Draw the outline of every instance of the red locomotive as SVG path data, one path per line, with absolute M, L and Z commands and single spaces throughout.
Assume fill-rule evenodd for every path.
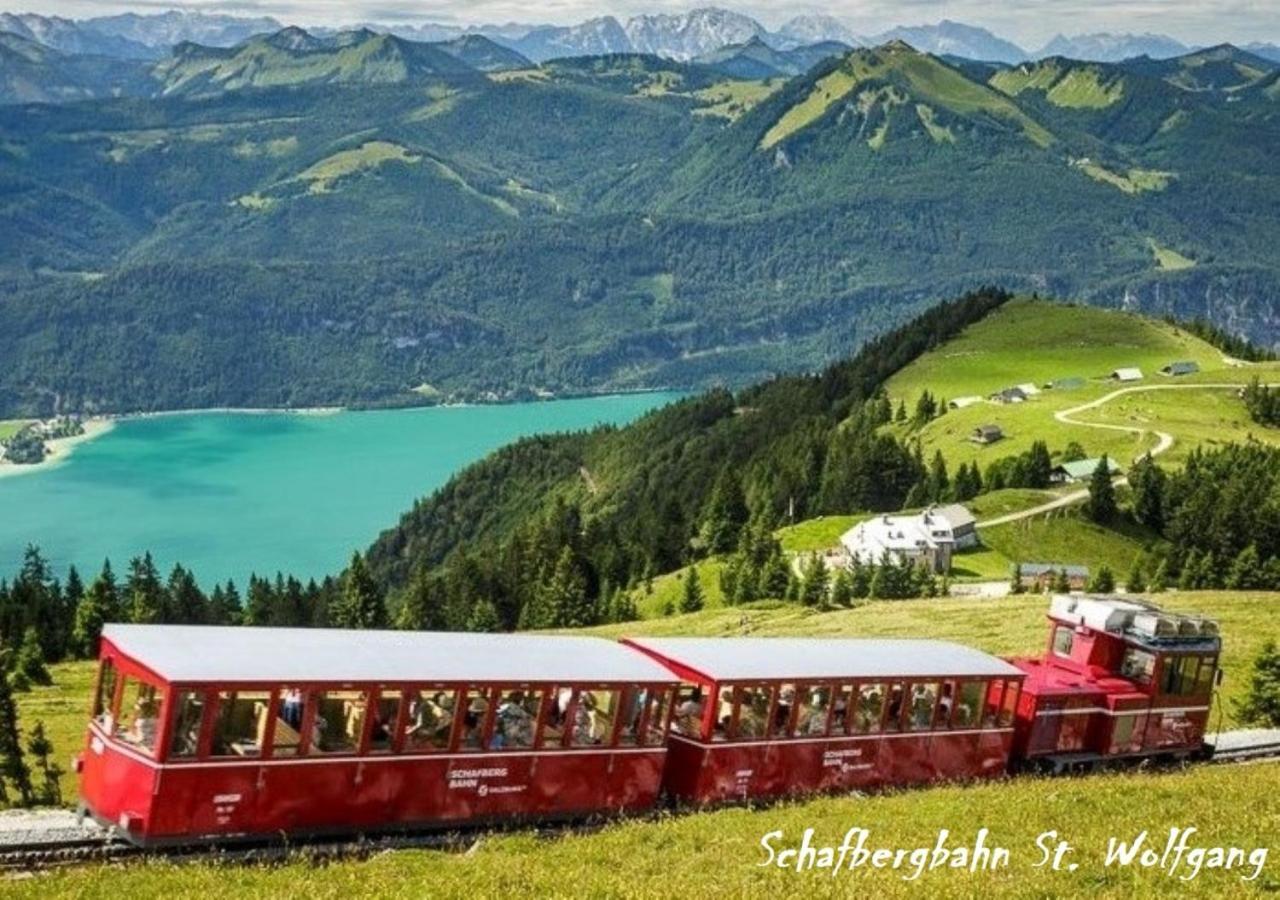
M 911 640 L 779 639 L 633 639 L 620 643 L 586 637 L 165 626 L 108 626 L 103 636 L 99 674 L 86 748 L 79 759 L 82 809 L 135 844 L 148 846 L 562 819 L 646 811 L 663 797 L 695 805 L 993 776 L 1030 764 L 1061 770 L 1111 761 L 1200 755 L 1220 645 L 1212 622 L 1165 614 L 1147 604 L 1114 597 L 1060 597 L 1052 600 L 1050 645 L 1043 659 L 1005 661 L 954 643 Z

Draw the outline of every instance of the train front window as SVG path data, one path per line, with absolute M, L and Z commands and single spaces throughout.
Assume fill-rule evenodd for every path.
M 586 746 L 607 745 L 612 742 L 613 726 L 618 704 L 618 690 L 596 690 L 580 690 L 578 694 L 571 737 L 571 745 L 577 747 Z
M 453 722 L 456 696 L 453 691 L 410 691 L 405 727 L 404 750 L 408 752 L 440 751 L 448 749 Z
M 257 757 L 261 755 L 269 721 L 270 693 L 263 691 L 224 691 L 219 693 L 211 750 L 213 756 Z
M 1211 692 L 1217 666 L 1216 657 L 1210 656 L 1201 657 L 1201 663 L 1195 684 L 1195 695 L 1206 695 Z
M 192 758 L 198 754 L 201 728 L 206 700 L 202 691 L 182 691 L 178 693 L 169 753 L 170 758 Z
M 1141 685 L 1149 685 L 1154 675 L 1156 656 L 1150 652 L 1135 648 L 1127 648 L 1124 654 L 1121 665 L 1121 675 Z
M 387 753 L 392 751 L 393 747 L 395 731 L 399 717 L 402 695 L 400 689 L 383 689 L 379 690 L 377 702 L 373 705 L 373 721 L 370 728 L 369 751 L 375 753 Z
M 931 729 L 940 686 L 936 683 L 918 683 L 911 686 L 910 727 L 911 731 L 922 731 Z
M 1055 628 L 1053 636 L 1053 651 L 1056 655 L 1064 657 L 1070 657 L 1072 651 L 1074 636 L 1074 629 L 1070 626 L 1064 625 L 1060 625 Z
M 126 676 L 123 685 L 121 711 L 116 724 L 115 737 L 126 742 L 137 746 L 152 754 L 155 750 L 160 710 L 163 696 L 156 686 L 132 676 Z
M 333 754 L 355 753 L 359 748 L 366 715 L 367 695 L 364 691 L 327 691 L 313 694 L 315 707 L 308 746 L 312 753 Z
M 516 689 L 503 692 L 497 710 L 490 745 L 490 749 L 525 749 L 533 747 L 538 716 L 544 691 L 537 689 Z
M 1162 693 L 1166 695 L 1181 696 L 1186 696 L 1194 694 L 1196 690 L 1196 674 L 1200 664 L 1200 658 L 1196 656 L 1167 656 L 1164 661 L 1162 684 Z
M 796 735 L 813 737 L 826 735 L 827 731 L 831 700 L 831 688 L 827 685 L 809 685 L 801 693 L 802 700 L 797 717 Z
M 114 712 L 113 708 L 117 682 L 117 671 L 111 659 L 105 659 L 101 664 L 98 682 L 98 687 L 94 702 L 93 718 L 110 733 L 114 731 Z

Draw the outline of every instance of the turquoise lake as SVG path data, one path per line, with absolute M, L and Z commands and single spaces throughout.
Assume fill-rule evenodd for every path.
M 677 398 L 678 394 L 654 393 L 597 397 L 525 404 L 317 414 L 194 413 L 122 420 L 109 433 L 77 447 L 58 467 L 0 479 L 0 579 L 15 575 L 25 546 L 36 543 L 62 577 L 73 562 L 88 582 L 108 556 L 119 575 L 131 557 L 150 550 L 164 573 L 177 561 L 193 570 L 203 587 L 231 577 L 242 585 L 249 574 L 292 573 L 304 579 L 339 572 L 355 549 L 362 550 L 418 498 L 430 493 L 465 465 L 525 434 L 578 430 L 604 423 L 622 424 Z

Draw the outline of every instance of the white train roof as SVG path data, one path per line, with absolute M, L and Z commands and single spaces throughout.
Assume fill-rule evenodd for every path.
M 998 677 L 1023 675 L 1019 669 L 1000 659 L 970 647 L 946 641 L 899 639 L 755 638 L 631 638 L 627 641 L 660 657 L 696 671 L 713 680 L 788 680 L 898 677 L 907 678 L 954 676 Z
M 610 640 L 595 637 L 515 634 L 489 634 L 321 629 L 113 624 L 106 626 L 102 635 L 124 654 L 170 682 L 468 682 L 677 682 L 671 671 L 641 653 Z

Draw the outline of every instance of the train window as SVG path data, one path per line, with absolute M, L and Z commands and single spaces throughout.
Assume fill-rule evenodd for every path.
M 1155 664 L 1155 656 L 1151 652 L 1135 648 L 1127 648 L 1123 657 L 1121 667 L 1121 675 L 1143 685 L 1150 684 L 1154 674 Z
M 673 732 L 693 737 L 701 737 L 701 725 L 704 707 L 703 692 L 701 686 L 685 684 L 678 688 L 671 725 Z
M 308 747 L 312 753 L 333 754 L 355 753 L 359 748 L 367 710 L 367 694 L 363 691 L 328 691 L 313 693 L 314 710 Z
M 198 754 L 201 728 L 205 703 L 203 691 L 180 691 L 177 695 L 169 754 L 170 758 L 192 758 Z
M 1172 656 L 1166 658 L 1164 663 L 1162 692 L 1167 695 L 1177 695 L 1182 696 L 1194 694 L 1196 687 L 1196 674 L 1199 667 L 1199 656 Z
M 212 756 L 240 756 L 253 757 L 260 756 L 267 728 L 271 694 L 264 691 L 226 691 L 218 693 L 218 703 L 212 743 Z
M 482 749 L 484 732 L 487 722 L 490 707 L 489 690 L 478 686 L 473 686 L 467 690 L 463 696 L 463 703 L 460 709 L 463 720 L 459 749 L 473 751 Z
M 939 688 L 938 683 L 916 683 L 911 686 L 911 703 L 909 716 L 910 730 L 915 731 L 929 730 L 932 726 L 935 707 L 937 703 Z
M 772 699 L 772 689 L 768 686 L 752 686 L 737 688 L 738 712 L 738 725 L 736 737 L 743 740 L 752 740 L 764 737 Z
M 577 747 L 611 744 L 613 727 L 618 704 L 618 690 L 579 690 L 578 695 L 571 737 L 571 745 Z
M 110 733 L 114 730 L 114 721 L 115 713 L 114 708 L 117 679 L 117 671 L 111 659 L 106 659 L 101 663 L 98 682 L 98 687 L 94 703 L 93 717 Z
M 935 710 L 933 726 L 936 729 L 946 729 L 950 727 L 955 704 L 956 684 L 952 681 L 948 681 L 941 684 L 940 695 Z
M 1195 685 L 1195 694 L 1200 695 L 1208 694 L 1212 690 L 1216 667 L 1216 657 L 1210 656 L 1201 657 L 1201 663 Z
M 856 685 L 836 685 L 830 727 L 830 733 L 834 735 L 841 735 L 846 733 L 851 723 L 850 709 L 856 707 Z
M 795 684 L 782 684 L 779 689 L 778 699 L 775 705 L 772 717 L 768 724 L 767 734 L 771 737 L 776 737 L 789 735 L 797 696 Z
M 618 733 L 618 742 L 620 746 L 635 746 L 640 740 L 640 731 L 642 720 L 650 689 L 632 686 L 623 689 L 620 707 L 621 724 Z
M 651 745 L 661 745 L 665 739 L 666 718 L 668 713 L 671 691 L 665 688 L 657 688 L 649 691 L 648 704 L 647 737 L 645 743 Z
M 1008 727 L 1012 725 L 1015 717 L 1019 688 L 1018 682 L 1010 680 L 1006 682 L 1001 704 L 998 723 L 1000 727 Z
M 160 709 L 163 697 L 155 686 L 132 676 L 125 676 L 123 684 L 121 710 L 117 720 L 115 734 L 117 738 L 151 752 L 155 750 Z
M 1145 713 L 1139 715 L 1130 714 L 1115 716 L 1112 740 L 1112 753 L 1136 752 L 1141 750 L 1148 717 Z
M 983 727 L 996 727 L 1003 697 L 1005 682 L 1001 680 L 991 681 L 987 691 L 982 716 Z
M 887 709 L 884 726 L 886 731 L 902 731 L 902 718 L 904 702 L 904 686 L 900 683 L 890 685 L 887 695 Z
M 279 702 L 272 742 L 272 757 L 286 757 L 297 756 L 300 749 L 306 702 L 306 692 L 295 687 L 284 687 L 279 694 Z
M 961 683 L 957 700 L 952 713 L 952 728 L 966 728 L 974 726 L 978 722 L 983 702 L 986 686 L 985 682 L 970 681 Z
M 712 740 L 718 742 L 726 741 L 730 738 L 733 722 L 732 718 L 734 701 L 735 688 L 731 686 L 720 686 L 716 707 L 716 713 L 712 731 Z
M 541 706 L 543 694 L 542 690 L 514 689 L 503 693 L 496 711 L 495 723 L 490 743 L 490 749 L 525 749 L 533 747 L 538 715 Z
M 886 696 L 885 685 L 878 683 L 871 684 L 863 684 L 859 687 L 856 712 L 853 721 L 853 733 L 860 734 L 875 733 L 880 732 Z
M 398 689 L 380 689 L 376 703 L 372 705 L 373 721 L 370 731 L 369 746 L 370 752 L 377 753 L 391 752 L 402 699 L 402 692 Z
M 831 688 L 827 685 L 809 685 L 801 692 L 802 702 L 797 717 L 796 736 L 821 736 L 827 733 L 831 699 Z
M 539 741 L 541 747 L 558 747 L 563 745 L 566 734 L 566 719 L 569 713 L 574 692 L 572 688 L 567 686 L 554 689 L 551 693 L 551 700 L 542 726 Z
M 1074 635 L 1074 629 L 1070 626 L 1064 625 L 1060 625 L 1055 628 L 1053 635 L 1053 652 L 1057 655 L 1065 657 L 1069 657 L 1072 651 Z
M 413 752 L 448 750 L 453 721 L 456 696 L 454 692 L 436 691 L 432 692 L 414 691 L 409 693 L 409 704 L 405 726 L 404 750 Z

